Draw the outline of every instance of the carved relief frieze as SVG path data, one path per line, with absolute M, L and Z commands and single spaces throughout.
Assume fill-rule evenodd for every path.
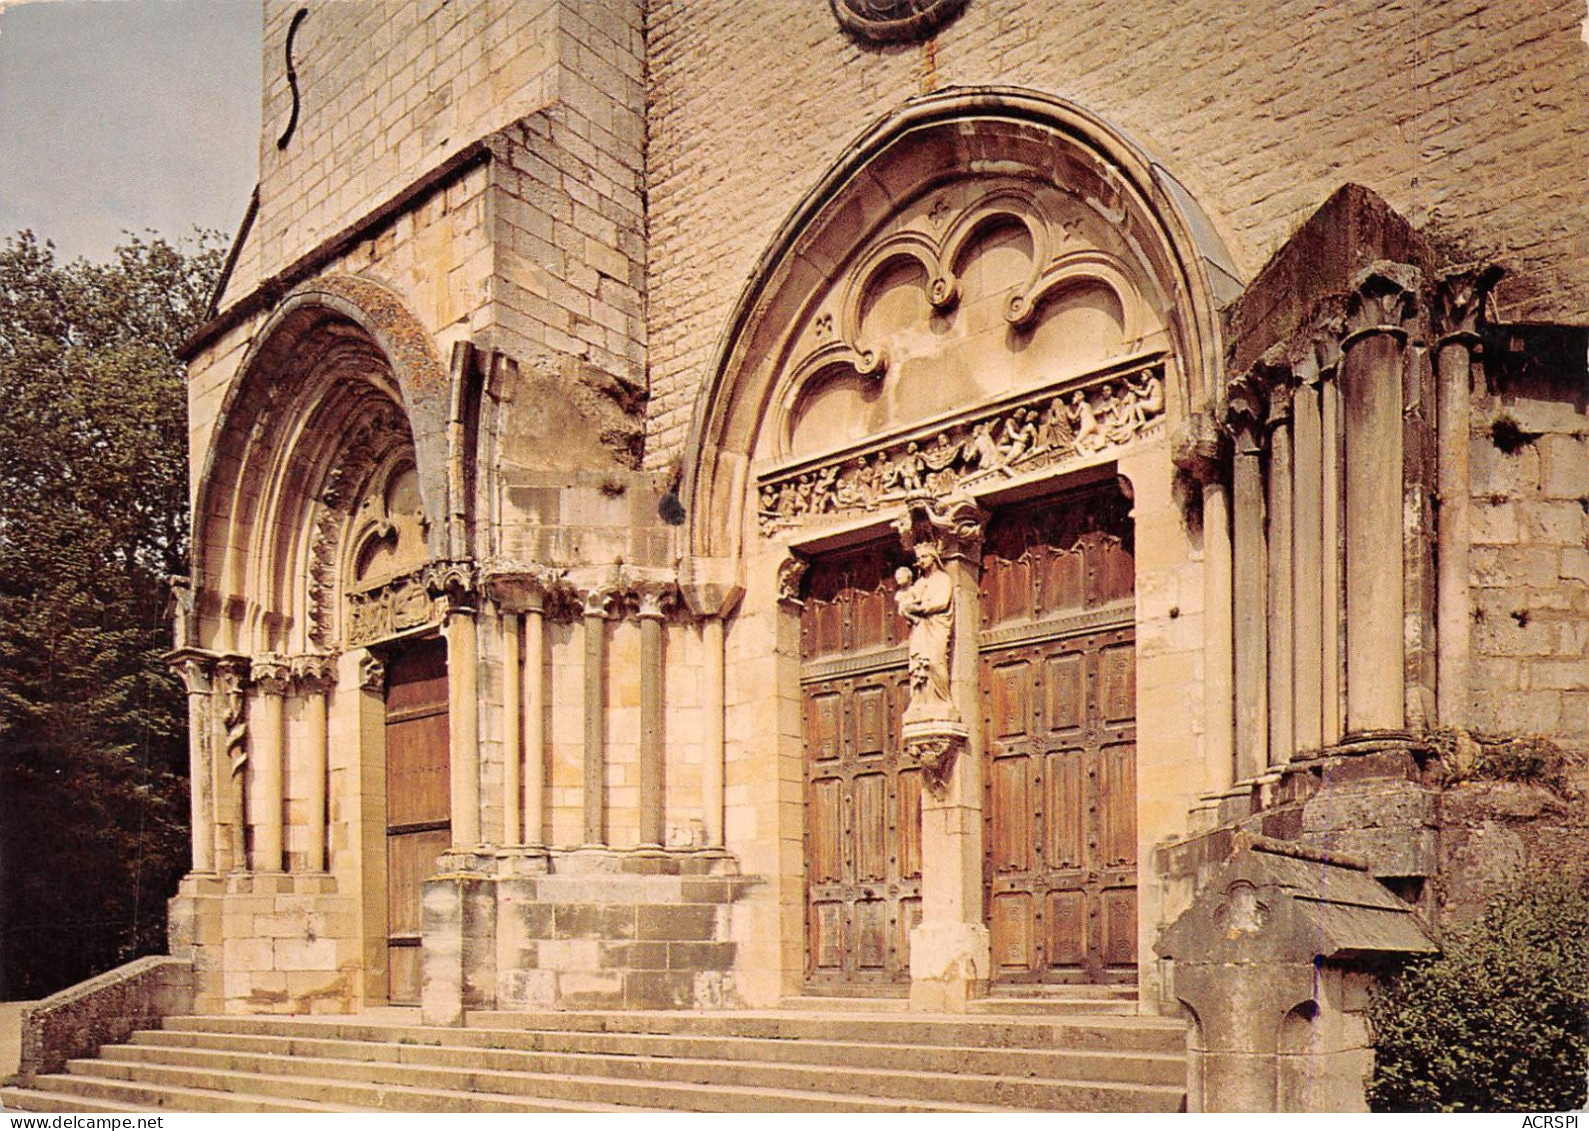
M 921 428 L 894 439 L 866 445 L 817 461 L 765 473 L 758 483 L 761 532 L 771 534 L 818 516 L 859 514 L 918 499 L 937 498 L 990 481 L 1010 478 L 1095 456 L 1117 447 L 1159 434 L 1165 415 L 1165 380 L 1162 360 L 1155 361 L 1023 399 L 941 424 L 931 436 Z
M 346 643 L 348 647 L 359 647 L 418 628 L 440 622 L 441 616 L 437 601 L 427 585 L 427 568 L 406 573 L 365 591 L 348 593 L 347 601 Z

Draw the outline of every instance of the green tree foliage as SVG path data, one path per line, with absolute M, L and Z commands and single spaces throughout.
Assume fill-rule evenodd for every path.
M 169 647 L 167 577 L 184 571 L 187 553 L 186 388 L 177 347 L 200 322 L 222 256 L 214 235 L 200 235 L 187 247 L 133 237 L 109 263 L 56 262 L 52 246 L 23 231 L 0 246 L 0 764 L 0 999 L 37 997 L 138 955 L 164 949 L 164 903 L 187 864 L 185 710 L 182 692 L 160 658 Z
M 1367 1095 L 1373 1110 L 1404 1112 L 1527 1112 L 1580 1110 L 1589 1089 L 1589 877 L 1574 882 L 1554 877 L 1529 882 L 1491 902 L 1482 919 L 1454 933 L 1441 956 L 1414 962 L 1376 994 L 1371 1011 L 1377 1059 Z

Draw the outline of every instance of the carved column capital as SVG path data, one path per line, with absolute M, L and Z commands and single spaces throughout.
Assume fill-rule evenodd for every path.
M 977 563 L 989 514 L 967 495 L 950 495 L 941 499 L 916 503 L 894 524 L 907 551 L 924 542 L 934 543 L 944 561 L 959 560 Z
M 671 580 L 655 579 L 639 579 L 633 583 L 631 589 L 637 605 L 637 615 L 642 619 L 664 619 L 677 601 L 678 592 L 675 584 Z
M 1229 440 L 1207 413 L 1198 413 L 1189 418 L 1178 430 L 1173 443 L 1172 462 L 1200 484 L 1218 483 L 1224 480 L 1229 460 Z
M 1343 347 L 1360 337 L 1376 333 L 1387 333 L 1406 339 L 1406 326 L 1417 314 L 1419 294 L 1422 286 L 1422 273 L 1414 266 L 1388 261 L 1377 261 L 1355 275 L 1346 305 L 1346 336 Z
M 804 600 L 801 595 L 801 588 L 804 576 L 810 565 L 809 561 L 792 553 L 779 564 L 777 576 L 777 601 L 789 609 L 798 610 L 804 606 Z
M 1236 453 L 1249 456 L 1262 450 L 1266 422 L 1268 418 L 1268 390 L 1264 381 L 1253 374 L 1247 374 L 1230 382 L 1227 395 L 1227 427 L 1234 439 Z
M 445 615 L 468 614 L 476 611 L 478 596 L 478 581 L 475 563 L 467 559 L 451 559 L 432 562 L 426 568 L 424 574 L 424 585 L 431 596 L 445 601 Z
M 575 593 L 580 605 L 580 616 L 589 619 L 608 619 L 614 615 L 620 589 L 614 582 L 592 584 L 576 588 Z
M 210 654 L 192 649 L 179 649 L 164 656 L 167 664 L 175 675 L 182 680 L 188 695 L 207 694 L 212 691 L 216 674 L 216 658 Z
M 250 680 L 262 694 L 273 696 L 285 696 L 289 688 L 292 677 L 292 669 L 287 657 L 274 653 L 263 653 L 251 658 L 249 672 Z
M 309 653 L 293 657 L 291 661 L 291 672 L 294 685 L 303 695 L 324 696 L 336 683 L 336 656 L 323 653 Z
M 372 652 L 368 652 L 360 659 L 359 674 L 359 685 L 363 690 L 379 694 L 385 692 L 386 676 L 386 664 L 384 658 Z
M 562 581 L 565 571 L 537 562 L 495 562 L 485 568 L 483 586 L 488 594 L 501 610 L 508 613 L 545 612 L 548 598 Z
M 1502 268 L 1494 264 L 1447 273 L 1434 284 L 1431 297 L 1433 332 L 1439 345 L 1457 341 L 1475 342 L 1478 336 L 1478 328 L 1489 294 L 1505 273 Z

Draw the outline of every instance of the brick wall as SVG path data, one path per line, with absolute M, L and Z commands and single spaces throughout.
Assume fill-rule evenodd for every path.
M 1157 0 L 1141 3 L 976 0 L 937 40 L 930 70 L 922 47 L 861 48 L 840 32 L 825 4 L 736 3 L 732 0 L 654 0 L 648 12 L 650 261 L 648 302 L 653 402 L 648 464 L 661 468 L 680 454 L 695 396 L 730 310 L 756 259 L 799 199 L 863 129 L 932 82 L 938 87 L 992 83 L 1024 86 L 1068 97 L 1102 115 L 1158 154 L 1214 218 L 1247 278 L 1342 181 L 1362 182 L 1433 237 L 1496 256 L 1511 269 L 1498 300 L 1504 320 L 1589 319 L 1589 198 L 1581 190 L 1589 162 L 1589 58 L 1582 3 L 1380 2 L 1230 4 L 1220 0 Z

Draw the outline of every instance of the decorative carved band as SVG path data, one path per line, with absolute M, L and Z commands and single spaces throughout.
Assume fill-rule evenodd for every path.
M 440 623 L 441 615 L 439 604 L 427 587 L 428 567 L 401 575 L 365 592 L 350 592 L 347 597 L 346 641 L 349 648 L 362 646 L 418 628 Z
M 885 648 L 850 654 L 842 654 L 804 663 L 801 668 L 800 680 L 801 684 L 810 684 L 903 667 L 907 658 L 907 649 L 903 644 Z
M 1162 425 L 1165 409 L 1164 363 L 1159 359 L 1002 403 L 988 410 L 909 432 L 895 438 L 835 455 L 825 462 L 769 472 L 759 480 L 759 515 L 764 535 L 819 515 L 847 515 L 875 511 L 892 504 L 939 497 L 990 480 L 1012 477 L 1070 461 L 1087 458 L 1157 431 Z
M 1070 615 L 1035 621 L 1019 621 L 1006 625 L 982 630 L 979 639 L 980 649 L 990 650 L 1031 644 L 1094 632 L 1100 632 L 1129 626 L 1134 622 L 1135 600 L 1116 602 Z

